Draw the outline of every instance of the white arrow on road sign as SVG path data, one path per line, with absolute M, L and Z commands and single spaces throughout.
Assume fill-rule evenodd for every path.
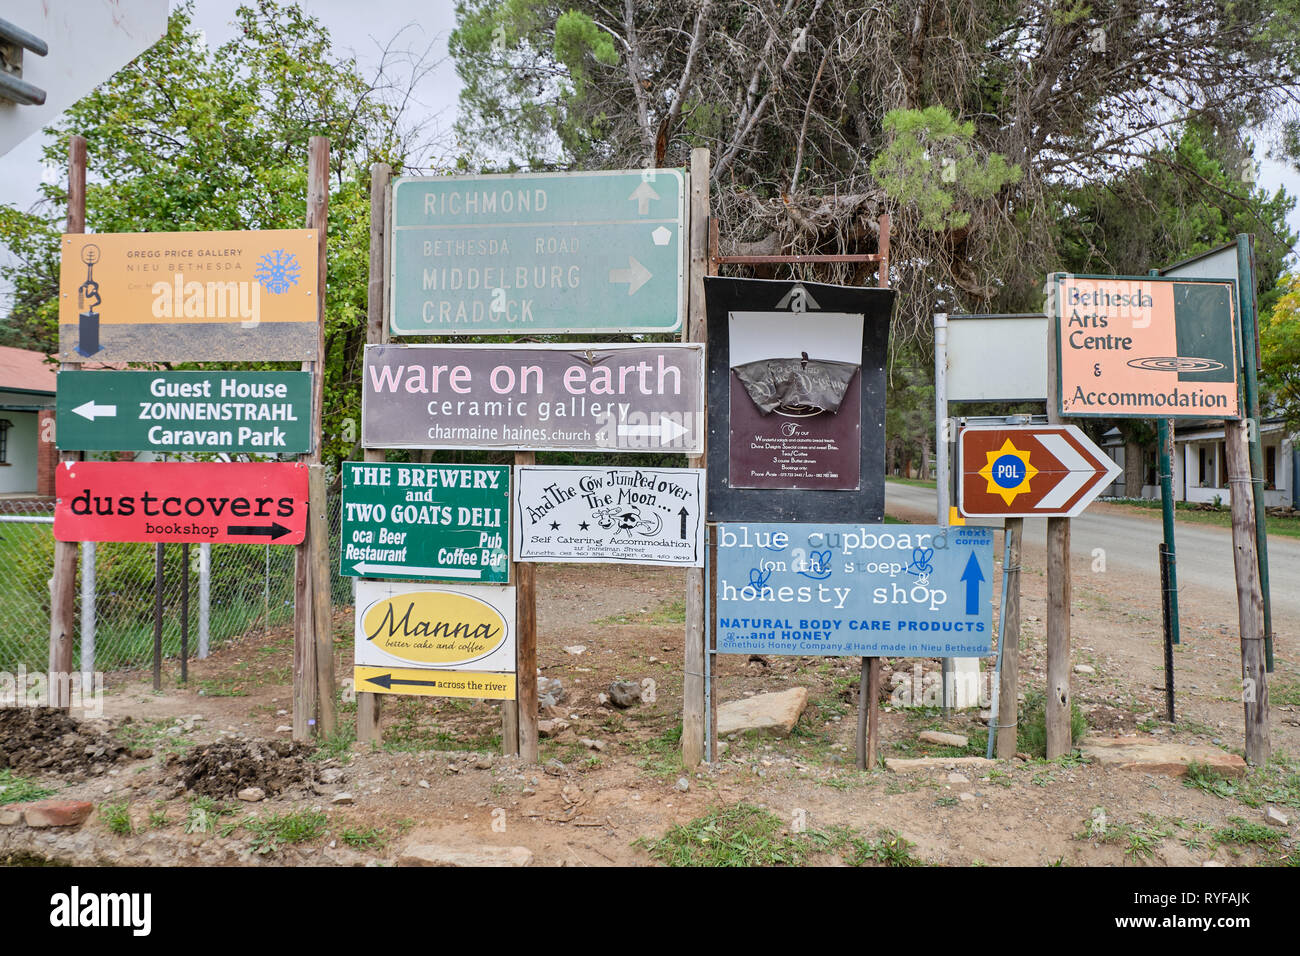
M 1064 464 L 1069 473 L 1036 504 L 1036 509 L 1054 509 L 1062 507 L 1078 491 L 1097 478 L 1097 471 L 1093 463 L 1078 453 L 1061 434 L 1039 434 L 1034 437 Z M 1097 494 L 1122 473 L 1122 469 L 1103 454 L 1098 454 L 1099 459 L 1109 466 L 1107 478 L 1097 482 L 1096 489 Z
M 359 562 L 354 565 L 355 570 L 362 576 L 368 576 L 378 574 L 388 574 L 409 577 L 429 576 L 452 577 L 475 579 L 481 578 L 482 573 L 481 569 L 446 568 L 433 568 L 399 565 L 376 564 L 363 562 Z
M 658 200 L 660 197 L 650 185 L 644 179 L 628 197 L 628 201 L 635 200 L 638 202 L 638 215 L 646 215 L 649 211 L 649 202 L 652 200 Z
M 652 273 L 633 257 L 628 256 L 628 269 L 609 269 L 609 282 L 614 283 L 629 283 L 628 296 L 632 295 L 652 277 Z
M 666 444 L 687 433 L 687 429 L 670 419 L 661 419 L 659 424 L 654 425 L 644 424 L 633 425 L 620 423 L 617 427 L 617 433 L 619 437 L 659 437 L 661 445 Z
M 72 409 L 73 412 L 93 422 L 98 417 L 115 417 L 117 412 L 117 405 L 98 405 L 92 400 Z

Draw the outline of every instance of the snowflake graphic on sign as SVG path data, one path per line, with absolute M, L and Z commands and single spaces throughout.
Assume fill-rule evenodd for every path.
M 265 290 L 273 294 L 282 294 L 297 284 L 301 268 L 295 255 L 282 249 L 278 249 L 261 257 L 255 272 L 255 277 Z

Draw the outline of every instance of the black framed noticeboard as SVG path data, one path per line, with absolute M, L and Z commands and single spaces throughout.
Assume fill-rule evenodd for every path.
M 884 478 L 885 364 L 894 297 L 893 290 L 777 280 L 705 277 L 705 293 L 708 322 L 708 521 L 880 522 L 884 517 Z

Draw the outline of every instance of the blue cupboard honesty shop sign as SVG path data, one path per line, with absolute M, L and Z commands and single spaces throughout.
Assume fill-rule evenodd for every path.
M 990 655 L 991 649 L 994 538 L 992 529 L 972 526 L 793 524 L 726 524 L 718 524 L 716 610 L 718 652 L 786 655 L 932 657 Z

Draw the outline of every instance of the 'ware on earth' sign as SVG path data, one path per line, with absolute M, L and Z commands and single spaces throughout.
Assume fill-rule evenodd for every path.
M 307 467 L 298 463 L 156 462 L 66 462 L 56 469 L 55 539 L 59 540 L 168 543 L 204 542 L 296 545 L 304 541 L 308 499 Z

